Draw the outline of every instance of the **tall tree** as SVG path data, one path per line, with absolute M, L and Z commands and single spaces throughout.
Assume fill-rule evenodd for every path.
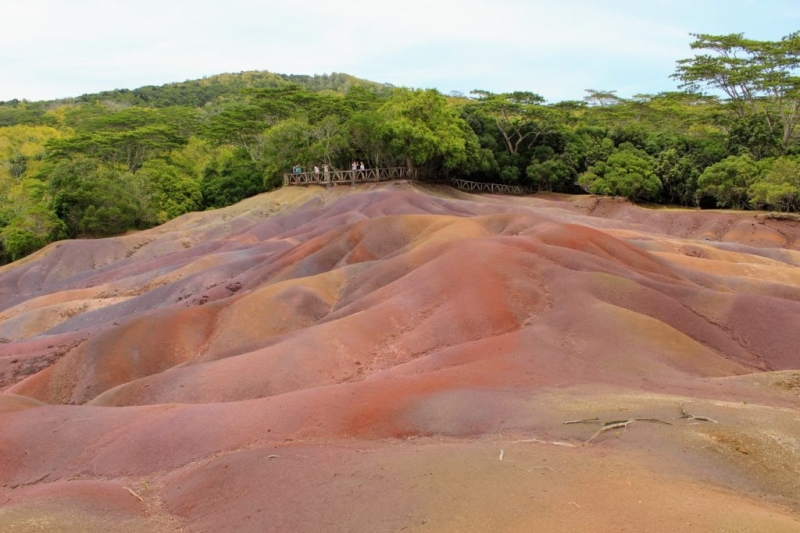
M 254 162 L 260 161 L 263 155 L 264 142 L 263 135 L 266 130 L 297 112 L 297 105 L 294 100 L 305 98 L 308 93 L 295 84 L 279 88 L 252 90 L 246 92 L 246 100 L 235 102 L 225 107 L 210 118 L 203 131 L 205 137 L 218 145 L 229 144 L 244 150 Z
M 555 130 L 555 111 L 542 105 L 545 101 L 543 97 L 533 92 L 517 92 L 497 94 L 481 90 L 475 90 L 470 93 L 477 97 L 477 105 L 481 111 L 492 118 L 503 139 L 504 145 L 509 154 L 517 154 L 521 151 L 533 147 L 538 139 L 547 133 Z
M 679 60 L 674 77 L 682 82 L 682 87 L 693 90 L 712 89 L 724 93 L 740 118 L 761 114 L 770 129 L 780 133 L 783 149 L 788 148 L 800 117 L 800 77 L 797 72 L 800 67 L 800 34 L 794 33 L 774 42 L 746 39 L 743 33 L 725 35 L 691 34 L 696 39 L 691 45 L 692 49 L 706 52 L 687 59 Z
M 623 103 L 625 100 L 616 95 L 617 90 L 602 90 L 586 89 L 587 96 L 584 97 L 584 101 L 592 106 L 609 107 Z
M 420 90 L 396 89 L 391 97 L 379 110 L 385 121 L 380 128 L 380 134 L 386 141 L 395 157 L 410 167 L 425 167 L 430 171 L 450 171 L 469 163 L 468 143 L 476 141 L 474 134 L 466 123 L 447 103 L 445 97 L 433 89 Z

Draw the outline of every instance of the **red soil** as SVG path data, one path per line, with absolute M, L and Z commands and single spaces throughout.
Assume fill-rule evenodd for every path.
M 560 196 L 498 197 L 394 183 L 366 188 L 284 189 L 222 210 L 188 215 L 155 229 L 120 238 L 57 243 L 16 264 L 0 268 L 0 498 L 0 531 L 576 531 L 800 531 L 800 354 L 799 223 L 746 213 L 643 209 L 618 200 Z M 602 432 L 602 422 L 626 422 Z

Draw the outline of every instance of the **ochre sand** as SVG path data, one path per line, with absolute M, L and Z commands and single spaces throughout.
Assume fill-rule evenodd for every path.
M 800 523 L 800 223 L 753 213 L 640 208 L 621 200 L 553 195 L 514 197 L 466 194 L 449 188 L 394 182 L 361 187 L 285 188 L 224 209 L 187 215 L 154 229 L 112 239 L 56 243 L 0 272 L 0 531 L 206 531 L 210 532 L 319 531 L 629 531 L 798 532 Z

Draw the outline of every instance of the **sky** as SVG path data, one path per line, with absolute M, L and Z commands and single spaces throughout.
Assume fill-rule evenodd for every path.
M 678 84 L 670 78 L 677 60 L 692 56 L 690 33 L 743 33 L 750 38 L 773 41 L 800 29 L 800 3 L 796 0 L 602 0 L 398 0 L 390 2 L 371 0 L 4 0 L 0 15 L 0 102 L 14 98 L 32 100 L 63 98 L 107 90 L 177 82 L 227 72 L 262 70 L 287 74 L 318 74 L 338 72 L 398 86 L 437 89 L 446 94 L 480 89 L 493 92 L 532 91 L 552 102 L 584 98 L 586 89 L 615 90 L 621 97 L 675 90 Z

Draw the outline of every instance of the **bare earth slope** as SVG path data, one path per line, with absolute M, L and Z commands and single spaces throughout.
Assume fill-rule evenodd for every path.
M 282 189 L 218 211 L 191 214 L 149 231 L 111 239 L 57 243 L 0 271 L 0 531 L 253 531 L 800 531 L 800 223 L 747 213 L 643 209 L 618 200 L 560 196 L 500 197 L 396 182 L 362 187 Z

